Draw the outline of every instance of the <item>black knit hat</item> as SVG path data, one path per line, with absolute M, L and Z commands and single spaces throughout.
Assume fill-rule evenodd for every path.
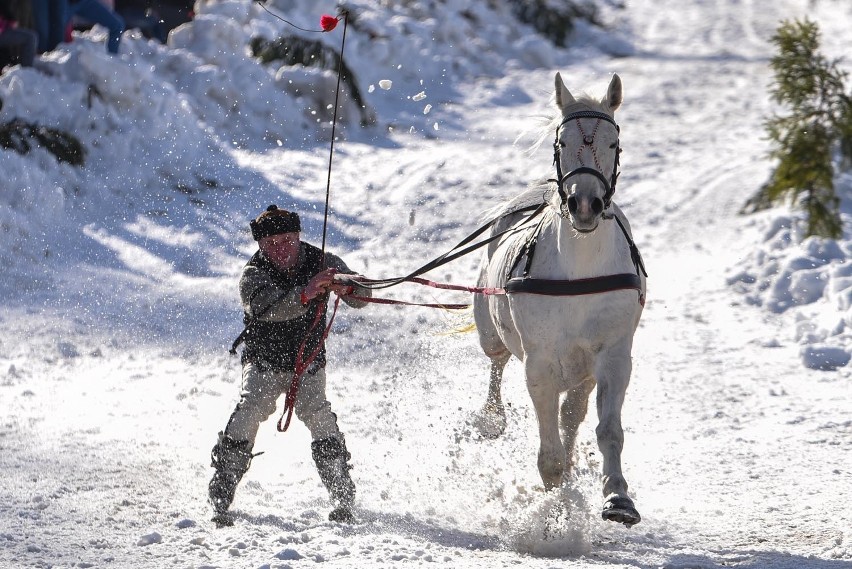
M 254 220 L 250 221 L 250 226 L 254 240 L 258 241 L 262 238 L 283 233 L 297 232 L 301 231 L 300 219 L 297 213 L 279 209 L 275 204 L 271 205 Z

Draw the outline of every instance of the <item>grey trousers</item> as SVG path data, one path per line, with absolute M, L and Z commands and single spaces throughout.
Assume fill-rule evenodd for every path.
M 249 441 L 249 449 L 253 448 L 259 425 L 275 412 L 277 400 L 289 388 L 293 375 L 291 371 L 281 372 L 271 371 L 252 363 L 246 363 L 243 367 L 242 387 L 241 398 L 232 414 L 224 433 L 236 441 Z M 311 369 L 302 376 L 295 404 L 294 415 L 308 427 L 314 441 L 332 437 L 340 438 L 336 417 L 325 394 L 326 376 L 324 368 Z

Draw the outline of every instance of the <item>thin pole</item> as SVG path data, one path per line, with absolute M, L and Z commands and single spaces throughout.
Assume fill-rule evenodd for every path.
M 338 106 L 342 69 L 343 57 L 348 19 L 348 11 L 343 10 L 342 13 L 344 20 L 344 25 L 337 74 L 337 84 L 335 97 L 329 158 L 325 204 L 322 241 L 321 249 L 323 258 L 323 266 L 325 266 L 325 250 L 329 209 L 332 166 L 338 110 Z

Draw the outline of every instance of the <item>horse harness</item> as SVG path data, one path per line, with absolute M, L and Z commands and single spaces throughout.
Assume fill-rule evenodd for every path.
M 644 307 L 645 301 L 640 275 L 648 276 L 639 250 L 623 223 L 616 214 L 610 214 L 603 219 L 615 219 L 628 244 L 636 273 L 621 273 L 581 279 L 567 280 L 537 279 L 529 276 L 539 234 L 543 223 L 543 219 L 537 224 L 519 251 L 507 275 L 507 280 L 503 288 L 506 294 L 525 293 L 552 296 L 576 296 L 609 292 L 619 290 L 636 289 L 639 295 L 639 303 Z M 526 259 L 521 276 L 511 277 L 524 257 Z
M 603 293 L 618 290 L 634 289 L 638 291 L 640 304 L 644 306 L 645 298 L 643 293 L 640 274 L 648 277 L 638 248 L 621 220 L 613 213 L 608 215 L 604 213 L 602 219 L 615 219 L 628 244 L 636 273 L 623 273 L 583 279 L 567 280 L 552 280 L 531 278 L 529 275 L 539 234 L 543 225 L 543 217 L 532 231 L 529 238 L 519 250 L 518 254 L 509 271 L 504 289 L 506 293 L 527 293 L 554 296 L 574 296 Z M 569 178 L 582 174 L 591 174 L 601 181 L 605 188 L 604 203 L 604 210 L 609 209 L 616 187 L 619 170 L 621 148 L 618 139 L 615 144 L 615 157 L 612 174 L 609 180 L 604 176 L 593 146 L 594 138 L 601 120 L 611 123 L 619 133 L 621 129 L 610 115 L 589 109 L 568 114 L 556 129 L 556 135 L 554 143 L 554 162 L 558 178 L 547 181 L 555 182 L 563 207 L 568 203 L 569 198 L 564 187 Z M 595 163 L 595 168 L 582 165 L 563 175 L 560 161 L 561 147 L 559 139 L 560 130 L 564 125 L 575 119 L 583 137 L 583 144 L 578 151 L 578 157 L 583 147 L 590 147 Z M 587 135 L 579 121 L 582 117 L 598 119 L 591 135 Z M 522 274 L 519 278 L 510 276 L 515 272 L 522 258 L 526 258 Z

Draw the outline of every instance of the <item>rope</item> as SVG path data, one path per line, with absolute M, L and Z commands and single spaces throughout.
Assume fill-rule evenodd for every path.
M 323 16 L 321 20 L 322 29 L 316 30 L 303 28 L 285 19 L 271 11 L 265 6 L 265 0 L 255 0 L 256 3 L 259 4 L 262 9 L 275 18 L 285 23 L 298 30 L 311 33 L 323 33 L 333 30 L 336 23 L 332 23 L 325 18 L 333 18 L 329 16 Z
M 391 305 L 399 305 L 414 306 L 450 310 L 464 310 L 471 307 L 471 303 L 419 303 L 387 298 L 370 297 L 366 297 L 358 295 L 348 295 L 348 297 L 368 303 Z
M 284 433 L 289 427 L 295 407 L 295 403 L 303 374 L 311 365 L 323 347 L 327 338 L 339 305 L 340 297 L 336 296 L 332 314 L 317 346 L 307 358 L 303 358 L 307 340 L 321 320 L 325 307 L 325 301 L 321 300 L 318 304 L 316 316 L 298 350 L 293 377 L 288 390 L 282 415 L 277 424 L 277 430 Z
M 386 298 L 368 297 L 351 294 L 347 297 L 367 303 L 414 306 L 452 310 L 464 310 L 471 307 L 471 303 L 420 303 Z M 497 287 L 485 287 L 458 285 L 447 283 L 442 283 L 420 278 L 410 278 L 404 281 L 445 290 L 453 290 L 486 295 L 500 295 L 505 294 L 505 289 Z M 349 279 L 350 282 L 362 285 L 376 283 L 381 283 L 385 281 L 370 279 L 365 277 L 357 276 Z
M 302 376 L 314 361 L 324 346 L 339 305 L 340 296 L 336 296 L 332 314 L 317 346 L 305 359 L 304 354 L 307 341 L 321 320 L 326 308 L 327 299 L 321 299 L 317 306 L 317 313 L 309 329 L 298 350 L 293 377 L 287 395 L 283 412 L 277 426 L 278 432 L 285 432 L 290 425 Z M 338 116 L 340 88 L 345 41 L 348 24 L 348 11 L 341 9 L 340 14 L 343 18 L 344 24 L 337 73 L 337 78 L 329 155 L 321 250 L 323 260 L 321 265 L 325 268 L 325 253 L 330 197 L 331 177 Z M 298 30 L 311 33 L 320 33 L 329 32 L 335 28 L 340 19 L 323 14 L 320 21 L 321 29 L 317 30 L 303 28 L 283 18 L 269 10 L 264 4 L 264 0 L 255 0 L 268 14 Z M 232 346 L 231 353 L 235 353 L 237 347 L 242 340 L 248 328 L 245 329 Z
M 332 164 L 334 149 L 336 127 L 338 116 L 339 101 L 341 77 L 346 33 L 348 22 L 348 11 L 343 11 L 344 24 L 341 44 L 340 57 L 338 61 L 337 80 L 332 126 L 327 181 L 323 227 L 322 244 L 321 248 L 323 255 L 323 266 L 325 266 L 325 251 L 330 195 Z

